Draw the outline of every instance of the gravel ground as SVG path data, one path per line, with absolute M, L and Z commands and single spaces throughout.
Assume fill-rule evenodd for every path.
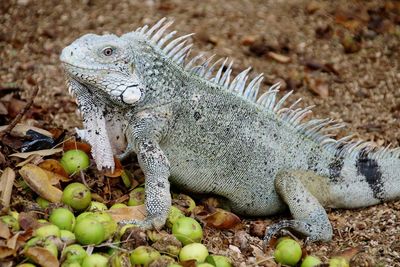
M 222 57 L 228 56 L 235 60 L 235 73 L 251 65 L 256 72 L 265 72 L 265 88 L 279 80 L 282 84 L 282 91 L 294 90 L 294 100 L 301 97 L 305 105 L 315 105 L 314 116 L 341 119 L 348 127 L 338 135 L 353 132 L 359 138 L 370 140 L 379 145 L 399 145 L 400 113 L 400 2 L 376 0 L 372 1 L 340 0 L 334 1 L 274 0 L 242 0 L 220 1 L 216 0 L 194 1 L 173 0 L 161 1 L 107 0 L 58 1 L 2 0 L 0 4 L 0 86 L 15 84 L 26 88 L 25 97 L 32 88 L 32 79 L 36 80 L 41 89 L 34 105 L 42 108 L 42 114 L 36 121 L 41 125 L 55 125 L 71 130 L 81 123 L 75 112 L 77 106 L 68 95 L 58 57 L 62 48 L 83 34 L 88 32 L 121 34 L 135 29 L 144 24 L 153 23 L 164 16 L 175 20 L 174 28 L 183 34 L 195 31 L 195 52 L 202 51 Z M 361 260 L 382 264 L 378 266 L 400 266 L 400 201 L 358 210 L 337 210 L 328 212 L 335 229 L 334 241 L 328 244 L 318 243 L 305 246 L 309 252 L 325 257 L 349 247 L 362 247 L 365 252 L 354 266 L 374 266 L 362 264 Z M 207 237 L 209 248 L 237 259 L 237 265 L 245 266 L 257 260 L 260 265 L 274 266 L 269 260 L 262 261 L 257 249 L 261 239 L 246 235 L 251 221 L 247 221 L 244 232 L 222 232 L 210 230 Z M 249 238 L 246 250 L 239 233 Z M 235 240 L 241 240 L 238 251 L 231 247 Z M 223 242 L 224 238 L 233 239 L 232 244 Z

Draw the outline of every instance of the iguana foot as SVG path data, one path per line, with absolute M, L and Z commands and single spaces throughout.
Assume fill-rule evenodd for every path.
M 277 192 L 289 208 L 294 220 L 284 220 L 268 228 L 264 240 L 264 245 L 267 245 L 272 237 L 282 229 L 288 228 L 307 237 L 311 241 L 327 241 L 331 240 L 333 234 L 331 225 L 325 210 L 319 201 L 311 192 L 304 181 L 311 181 L 309 180 L 317 175 L 311 172 L 291 171 L 283 171 L 276 176 L 275 183 L 275 188 Z
M 160 230 L 165 224 L 165 219 L 159 218 L 147 218 L 144 220 L 123 220 L 117 223 L 121 224 L 119 225 L 124 225 L 131 224 L 135 225 L 145 230 L 152 229 Z
M 310 241 L 315 241 L 320 240 L 316 237 L 318 236 L 314 234 L 314 230 L 311 224 L 305 222 L 294 220 L 285 220 L 273 225 L 266 229 L 266 232 L 263 240 L 264 246 L 268 246 L 269 243 L 274 235 L 278 234 L 281 230 L 286 229 L 293 229 L 301 233 L 308 233 L 307 240 Z

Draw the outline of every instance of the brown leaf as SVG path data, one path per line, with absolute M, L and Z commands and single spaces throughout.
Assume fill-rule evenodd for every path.
M 30 258 L 33 261 L 39 265 L 43 267 L 52 267 L 59 266 L 59 263 L 56 257 L 48 250 L 44 248 L 40 247 L 30 247 L 24 252 L 25 256 Z
M 16 254 L 16 250 L 5 246 L 0 246 L 0 259 L 3 259 L 12 255 L 15 255 Z
M 309 89 L 316 94 L 323 98 L 325 98 L 329 97 L 329 87 L 326 81 L 323 80 L 318 78 L 314 78 L 309 76 L 305 76 L 305 79 Z
M 13 118 L 17 116 L 26 105 L 26 102 L 15 98 L 11 98 L 10 103 L 8 106 L 8 113 L 11 118 Z
M 41 225 L 37 220 L 31 213 L 21 212 L 19 215 L 18 220 L 20 227 L 25 230 L 33 229 L 33 230 L 38 228 Z M 28 236 L 29 238 L 29 235 Z
M 88 154 L 90 154 L 91 150 L 91 146 L 89 144 L 73 140 L 69 140 L 69 141 L 64 142 L 63 146 L 63 150 L 66 151 L 73 150 L 77 150 L 75 149 L 81 150 Z
M 7 240 L 7 247 L 11 248 L 12 249 L 16 249 L 17 247 L 17 242 L 19 239 L 20 232 L 17 233 L 13 236 Z
M 0 202 L 3 206 L 8 207 L 10 203 L 11 196 L 13 185 L 15 178 L 15 173 L 11 168 L 7 167 L 4 171 L 0 178 Z
M 10 134 L 14 136 L 23 137 L 25 136 L 27 131 L 30 130 L 32 130 L 39 133 L 49 137 L 52 138 L 53 138 L 53 134 L 48 131 L 45 130 L 34 126 L 22 124 L 19 123 L 13 128 Z M 3 125 L 5 126 L 0 126 L 0 131 L 4 130 L 6 129 L 8 125 Z
M 272 59 L 273 59 L 278 62 L 281 63 L 287 63 L 291 61 L 291 58 L 287 56 L 270 51 L 270 52 L 267 53 L 267 56 Z
M 65 178 L 69 181 L 70 179 L 68 175 L 60 163 L 60 162 L 54 159 L 46 159 L 37 166 L 41 167 L 43 169 L 48 171 L 59 175 Z
M 337 256 L 339 256 L 344 258 L 348 261 L 350 261 L 355 255 L 361 251 L 361 248 L 359 247 L 351 248 L 349 248 L 344 250 L 338 254 L 334 255 Z
M 46 171 L 35 165 L 31 164 L 28 164 L 21 168 L 19 172 L 24 180 L 33 191 L 43 198 L 49 200 L 50 202 L 57 203 L 61 201 L 62 194 L 61 190 L 51 185 L 47 175 Z
M 218 208 L 216 208 L 213 212 L 209 213 L 205 210 L 202 211 L 204 212 L 197 213 L 196 216 L 197 217 L 209 226 L 213 227 L 217 229 L 230 229 L 232 228 L 241 222 L 239 217 L 236 215 L 232 213 L 222 209 Z
M 62 148 L 56 148 L 52 149 L 48 149 L 40 150 L 29 152 L 15 153 L 10 155 L 10 157 L 16 157 L 25 159 L 32 155 L 36 155 L 35 154 L 42 156 L 48 156 L 53 155 L 59 153 L 63 151 Z
M 0 222 L 0 237 L 6 239 L 10 238 L 11 234 L 10 230 L 7 225 L 8 224 L 6 224 L 1 221 Z
M 145 205 L 141 205 L 137 206 L 132 206 L 114 209 L 112 209 L 107 211 L 116 222 L 118 222 L 124 220 L 144 220 L 146 216 L 146 210 Z
M 189 260 L 185 261 L 181 261 L 178 263 L 184 267 L 196 267 L 196 262 L 198 261 L 194 260 Z

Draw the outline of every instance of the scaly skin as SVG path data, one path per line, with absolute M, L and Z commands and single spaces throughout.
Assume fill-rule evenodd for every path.
M 185 46 L 179 44 L 185 37 L 164 45 L 162 37 L 164 31 L 170 24 L 162 20 L 151 29 L 144 28 L 120 37 L 113 35 L 85 35 L 64 49 L 61 56 L 69 79 L 69 85 L 82 107 L 86 130 L 97 131 L 101 140 L 123 134 L 127 142 L 127 146 L 121 158 L 135 151 L 146 178 L 146 205 L 148 216 L 141 226 L 161 228 L 164 224 L 171 204 L 169 181 L 186 190 L 202 193 L 211 193 L 223 196 L 228 199 L 234 212 L 245 215 L 260 216 L 275 214 L 289 208 L 294 218 L 271 226 L 266 233 L 266 241 L 282 228 L 290 228 L 305 235 L 311 240 L 331 240 L 333 231 L 323 207 L 344 208 L 363 207 L 399 198 L 400 194 L 399 172 L 400 168 L 399 151 L 371 147 L 365 142 L 348 142 L 344 139 L 336 141 L 325 131 L 340 127 L 329 120 L 314 120 L 303 122 L 310 109 L 282 108 L 282 102 L 275 102 L 277 90 L 275 86 L 256 99 L 261 80 L 257 77 L 245 87 L 247 72 L 240 73 L 232 82 L 226 81 L 232 67 L 221 66 L 216 74 L 208 66 L 210 60 L 194 67 L 182 63 L 186 53 Z M 109 159 L 112 149 L 104 149 L 101 144 L 88 137 L 96 152 L 95 158 L 99 167 L 112 167 Z M 116 134 L 110 124 L 114 120 L 106 120 L 107 115 L 98 115 L 101 110 L 111 110 L 126 128 L 117 127 Z M 88 124 L 95 117 L 98 124 Z

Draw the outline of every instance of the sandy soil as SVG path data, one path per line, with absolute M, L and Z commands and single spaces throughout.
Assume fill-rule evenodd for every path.
M 36 105 L 43 108 L 43 114 L 36 120 L 42 125 L 56 125 L 71 130 L 80 123 L 74 102 L 68 95 L 58 57 L 62 48 L 83 34 L 88 32 L 121 34 L 135 29 L 143 24 L 152 23 L 165 16 L 175 20 L 174 28 L 183 34 L 191 32 L 197 33 L 194 38 L 195 47 L 194 52 L 203 51 L 207 54 L 233 58 L 236 64 L 234 69 L 236 73 L 250 65 L 256 73 L 265 72 L 265 87 L 281 80 L 283 93 L 291 89 L 295 90 L 293 100 L 301 97 L 305 105 L 316 105 L 313 116 L 340 119 L 349 126 L 341 134 L 352 132 L 359 138 L 373 141 L 380 145 L 400 145 L 400 111 L 400 4 L 395 1 L 362 1 L 246 0 L 221 1 L 217 0 L 194 1 L 174 0 L 159 1 L 147 0 L 139 1 L 115 0 L 50 1 L 6 0 L 0 2 L 0 85 L 15 84 L 26 88 L 25 97 L 32 88 L 31 79 L 37 80 L 41 90 L 35 101 Z M 305 246 L 308 251 L 323 257 L 329 256 L 348 247 L 362 246 L 366 252 L 360 258 L 385 266 L 400 266 L 400 201 L 363 209 L 347 211 L 342 210 L 330 211 L 329 216 L 335 228 L 335 239 L 329 244 L 316 243 Z M 237 260 L 237 265 L 250 264 L 260 259 L 257 250 L 261 243 L 259 238 L 248 236 L 250 222 L 246 222 L 244 235 L 250 240 L 244 244 L 236 231 L 211 231 L 208 236 L 208 246 L 222 254 L 228 254 Z M 236 244 L 242 251 L 236 253 L 231 243 L 222 242 L 227 238 L 233 242 L 239 239 L 243 244 Z M 269 261 L 265 261 L 259 265 L 275 266 Z M 353 266 L 374 266 L 358 263 Z

